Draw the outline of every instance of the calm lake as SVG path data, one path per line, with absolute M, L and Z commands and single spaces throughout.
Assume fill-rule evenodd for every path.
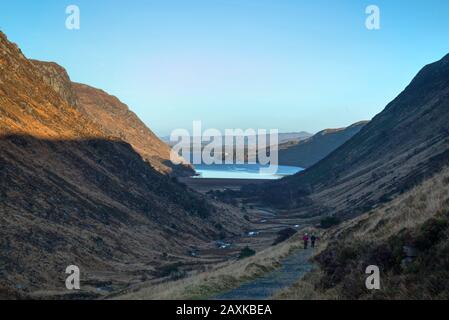
M 201 179 L 209 179 L 213 178 L 218 179 L 266 179 L 275 180 L 287 176 L 295 174 L 303 170 L 303 168 L 290 166 L 278 166 L 278 171 L 274 174 L 261 173 L 260 169 L 268 166 L 263 166 L 259 164 L 216 164 L 208 165 L 203 164 L 194 166 L 199 175 L 194 178 Z

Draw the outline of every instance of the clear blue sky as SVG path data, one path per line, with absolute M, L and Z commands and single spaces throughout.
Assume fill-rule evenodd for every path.
M 192 120 L 202 120 L 207 127 L 224 128 L 276 128 L 283 132 L 304 130 L 314 132 L 324 128 L 344 126 L 363 119 L 369 119 L 379 112 L 403 89 L 422 66 L 439 59 L 449 52 L 449 0 L 404 1 L 315 0 L 311 1 L 289 0 L 131 0 L 127 1 L 83 0 L 64 1 L 54 0 L 26 1 L 0 1 L 0 28 L 31 58 L 54 61 L 64 66 L 73 80 L 101 88 L 117 96 L 126 103 L 158 134 L 167 135 L 175 128 L 190 128 Z M 65 7 L 71 4 L 79 5 L 81 12 L 81 30 L 71 32 L 65 28 Z M 365 8 L 371 4 L 379 5 L 381 12 L 381 30 L 371 32 L 365 28 Z

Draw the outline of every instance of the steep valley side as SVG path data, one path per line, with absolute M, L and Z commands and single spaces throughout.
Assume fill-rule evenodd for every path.
M 233 235 L 242 231 L 248 223 L 238 209 L 209 201 L 203 196 L 189 190 L 175 178 L 167 174 L 172 169 L 164 164 L 169 148 L 154 139 L 149 130 L 144 128 L 137 118 L 115 99 L 101 92 L 101 99 L 112 99 L 109 105 L 98 105 L 91 108 L 104 108 L 99 115 L 117 120 L 117 127 L 99 126 L 96 119 L 91 119 L 81 107 L 87 98 L 74 89 L 64 69 L 52 63 L 40 63 L 28 60 L 16 45 L 8 41 L 4 34 L 0 33 L 0 258 L 0 297 L 5 293 L 11 297 L 44 297 L 65 295 L 65 267 L 78 264 L 82 272 L 85 290 L 73 297 L 97 297 L 110 290 L 116 290 L 136 282 L 164 278 L 164 267 L 179 263 L 182 269 L 196 268 L 209 261 L 191 257 L 190 251 L 224 235 Z M 117 131 L 132 122 L 137 131 L 127 131 L 124 137 L 117 137 Z M 155 155 L 150 147 L 161 152 Z
M 404 91 L 355 135 L 325 158 L 306 170 L 293 176 L 264 185 L 243 188 L 249 196 L 259 195 L 259 199 L 268 205 L 319 215 L 335 215 L 343 217 L 350 217 L 365 212 L 380 203 L 387 202 L 440 170 L 449 163 L 449 54 L 442 59 L 423 68 Z

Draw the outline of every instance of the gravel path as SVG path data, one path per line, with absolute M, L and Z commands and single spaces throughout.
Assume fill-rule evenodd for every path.
M 313 265 L 308 260 L 313 252 L 310 248 L 309 250 L 299 250 L 281 261 L 282 267 L 250 282 L 245 283 L 239 287 L 214 297 L 217 300 L 263 300 L 268 299 L 280 290 L 289 287 L 302 278 L 307 273 L 313 269 Z

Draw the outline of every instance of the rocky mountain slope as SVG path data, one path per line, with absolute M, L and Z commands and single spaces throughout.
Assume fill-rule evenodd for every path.
M 38 63 L 27 59 L 16 45 L 8 41 L 4 34 L 0 33 L 0 270 L 0 293 L 13 292 L 16 296 L 65 294 L 65 267 L 75 264 L 81 268 L 83 286 L 93 288 L 93 296 L 97 295 L 104 286 L 110 288 L 160 276 L 164 265 L 188 259 L 190 249 L 208 242 L 224 233 L 237 232 L 246 224 L 239 214 L 225 210 L 210 203 L 201 196 L 188 190 L 174 179 L 157 171 L 145 156 L 148 139 L 135 147 L 117 137 L 118 127 L 108 129 L 98 125 L 81 106 L 88 98 L 72 88 L 64 70 L 53 63 Z M 138 138 L 128 132 L 126 139 Z M 112 98 L 111 105 L 116 103 L 119 109 L 119 102 Z M 108 100 L 107 94 L 100 97 Z M 128 114 L 132 121 L 138 121 Z M 104 111 L 101 116 L 108 117 Z
M 304 140 L 287 142 L 279 145 L 279 165 L 298 166 L 304 168 L 308 168 L 324 158 L 360 131 L 367 122 L 358 122 L 348 127 L 339 129 L 326 129 L 321 131 L 309 138 Z
M 439 170 L 449 162 L 449 54 L 442 59 L 423 68 L 404 91 L 379 114 L 348 141 L 324 159 L 307 170 L 298 174 L 258 188 L 259 195 L 265 202 L 275 205 L 293 208 L 302 208 L 298 211 L 310 214 L 329 214 L 351 216 L 365 211 L 380 203 L 388 201 Z M 252 194 L 256 190 L 247 188 L 246 191 Z
M 103 128 L 103 130 L 114 136 L 119 137 L 123 140 L 131 144 L 136 151 L 145 159 L 149 161 L 155 169 L 161 172 L 168 173 L 179 176 L 190 176 L 194 174 L 193 166 L 187 165 L 172 165 L 171 158 L 171 149 L 154 134 L 128 107 L 115 97 L 108 94 L 102 90 L 93 88 L 83 84 L 74 83 L 73 88 L 78 99 L 78 106 L 90 119 Z M 179 161 L 182 161 L 180 157 L 177 157 Z
M 87 85 L 71 82 L 69 77 L 65 69 L 55 63 L 32 60 L 32 63 L 39 69 L 44 81 L 52 87 L 61 97 L 67 101 L 69 105 L 74 106 L 106 134 L 127 142 L 132 145 L 134 149 L 158 171 L 164 173 L 180 176 L 186 176 L 195 174 L 193 168 L 189 165 L 173 165 L 171 161 L 171 148 L 163 142 L 123 103 L 116 97 L 110 95 L 102 90 L 91 87 Z M 180 162 L 184 162 L 181 158 L 177 157 Z

